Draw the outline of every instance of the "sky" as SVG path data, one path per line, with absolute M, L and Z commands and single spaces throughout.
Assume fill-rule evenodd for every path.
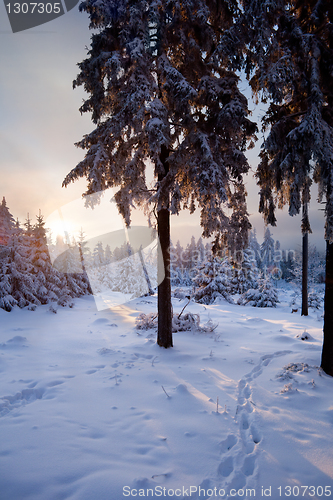
M 63 206 L 80 200 L 85 188 L 85 179 L 77 181 L 66 188 L 60 187 L 64 178 L 84 156 L 84 151 L 75 147 L 74 143 L 80 140 L 83 135 L 94 129 L 88 113 L 81 116 L 79 110 L 85 95 L 81 87 L 73 90 L 72 83 L 78 72 L 77 64 L 85 58 L 90 42 L 89 20 L 87 14 L 78 12 L 77 7 L 59 18 L 36 28 L 13 34 L 6 13 L 4 4 L 0 3 L 0 174 L 1 181 L 0 198 L 4 196 L 11 213 L 23 223 L 28 213 L 33 223 L 40 209 L 46 220 Z M 286 209 L 278 212 L 278 226 L 271 229 L 274 239 L 279 239 L 283 248 L 301 249 L 300 217 L 290 217 Z M 258 163 L 259 140 L 255 149 L 249 152 L 251 171 L 246 180 L 248 195 L 248 209 L 252 225 L 256 227 L 258 239 L 261 244 L 264 231 L 262 216 L 258 213 L 259 189 L 252 177 Z M 172 239 L 175 243 L 179 238 L 183 245 L 190 241 L 191 235 L 200 236 L 199 213 L 193 215 L 183 212 L 180 216 L 172 218 Z M 313 232 L 309 239 L 310 244 L 316 245 L 318 249 L 324 250 L 324 218 L 321 206 L 316 203 L 317 191 L 316 185 L 313 190 L 310 215 Z M 256 106 L 250 100 L 249 105 L 255 119 L 264 113 L 261 105 Z M 246 82 L 241 82 L 241 89 L 250 97 Z M 108 225 L 103 221 L 104 228 Z

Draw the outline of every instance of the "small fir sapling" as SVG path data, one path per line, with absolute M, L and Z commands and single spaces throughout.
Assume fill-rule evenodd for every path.
M 209 260 L 200 265 L 197 269 L 197 273 L 193 280 L 196 288 L 193 297 L 195 301 L 204 304 L 212 304 L 216 299 L 221 298 L 226 300 L 230 303 L 232 303 L 230 279 L 232 270 L 227 257 L 223 260 L 216 257 L 211 256 Z
M 250 305 L 254 307 L 275 307 L 279 301 L 277 292 L 269 276 L 267 276 L 259 279 L 258 289 L 250 289 L 239 297 L 237 304 L 241 305 Z

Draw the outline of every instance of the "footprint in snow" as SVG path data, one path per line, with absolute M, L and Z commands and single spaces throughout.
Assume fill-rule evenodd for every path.
M 246 384 L 246 386 L 245 386 L 243 391 L 243 395 L 247 400 L 251 396 L 251 392 L 250 388 L 248 384 Z
M 92 324 L 97 325 L 102 324 L 109 323 L 109 319 L 105 318 L 99 318 L 95 320 L 95 322 L 94 320 Z
M 220 443 L 221 453 L 225 453 L 233 448 L 236 444 L 237 443 L 237 439 L 235 435 L 231 434 L 225 439 L 225 440 Z
M 255 467 L 255 463 L 256 459 L 255 456 L 246 456 L 241 470 L 245 476 L 249 476 L 253 475 Z
M 88 375 L 94 374 L 95 373 L 99 370 L 104 369 L 106 365 L 98 365 L 96 366 L 92 369 L 86 371 L 85 373 Z
M 101 355 L 107 355 L 115 353 L 116 352 L 112 349 L 108 348 L 103 347 L 105 348 L 101 348 L 96 351 Z
M 224 476 L 222 477 L 227 477 L 232 473 L 234 469 L 233 462 L 233 458 L 232 456 L 228 456 L 223 462 L 221 462 L 218 468 L 218 474 Z
M 0 348 L 3 349 L 9 348 L 13 349 L 23 347 L 29 347 L 24 343 L 27 342 L 27 338 L 22 336 L 15 336 L 4 343 L 0 344 Z
M 28 403 L 31 403 L 37 400 L 42 399 L 46 389 L 40 388 L 37 389 L 33 388 L 27 388 L 29 389 L 24 389 L 20 392 L 18 392 L 14 395 L 4 396 L 0 398 L 0 418 L 6 415 L 13 410 Z
M 47 387 L 54 387 L 60 385 L 64 383 L 64 381 L 54 380 L 56 381 L 52 381 L 47 384 Z
M 229 485 L 229 491 L 232 489 L 239 490 L 243 490 L 246 485 L 246 478 L 242 471 L 237 471 L 234 476 L 232 480 Z
M 261 434 L 259 430 L 258 429 L 255 424 L 252 424 L 250 428 L 251 436 L 254 443 L 256 444 L 260 443 L 261 439 Z

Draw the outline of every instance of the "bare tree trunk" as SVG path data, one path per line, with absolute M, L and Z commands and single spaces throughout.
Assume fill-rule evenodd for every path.
M 142 253 L 142 244 L 138 252 L 144 275 L 145 279 L 147 284 L 148 290 L 149 295 L 154 295 L 154 290 L 153 290 L 149 276 L 146 265 L 145 264 Z
M 164 280 L 158 287 L 158 330 L 157 341 L 158 345 L 167 348 L 173 346 L 172 331 L 172 313 L 171 292 L 170 269 L 170 223 L 169 200 L 167 194 L 167 199 L 162 201 L 162 206 L 157 213 L 158 233 L 163 259 L 162 265 L 164 266 Z M 166 173 L 158 175 L 158 181 L 162 181 L 167 174 L 169 169 L 167 159 L 169 155 L 169 150 L 164 146 L 162 146 L 160 158 Z
M 302 307 L 301 316 L 308 316 L 308 233 L 305 233 L 302 238 Z
M 308 232 L 304 232 L 302 239 L 302 307 L 301 316 L 308 316 Z M 303 204 L 303 218 L 307 218 L 308 214 L 308 205 L 305 201 Z
M 329 375 L 333 376 L 333 244 L 328 241 L 326 243 L 326 268 L 325 291 L 324 314 L 324 339 L 322 353 L 321 368 Z
M 88 276 L 86 270 L 85 266 L 84 261 L 83 253 L 81 243 L 78 243 L 79 252 L 81 265 L 82 267 L 84 278 L 87 284 L 88 285 L 87 290 L 89 294 L 93 294 L 93 293 Z

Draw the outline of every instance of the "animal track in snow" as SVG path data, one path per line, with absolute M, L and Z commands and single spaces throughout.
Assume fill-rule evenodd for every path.
M 42 388 L 28 388 L 21 391 L 12 396 L 13 395 L 4 396 L 0 398 L 0 417 L 7 415 L 11 411 L 21 406 L 32 402 L 42 398 L 46 390 Z

